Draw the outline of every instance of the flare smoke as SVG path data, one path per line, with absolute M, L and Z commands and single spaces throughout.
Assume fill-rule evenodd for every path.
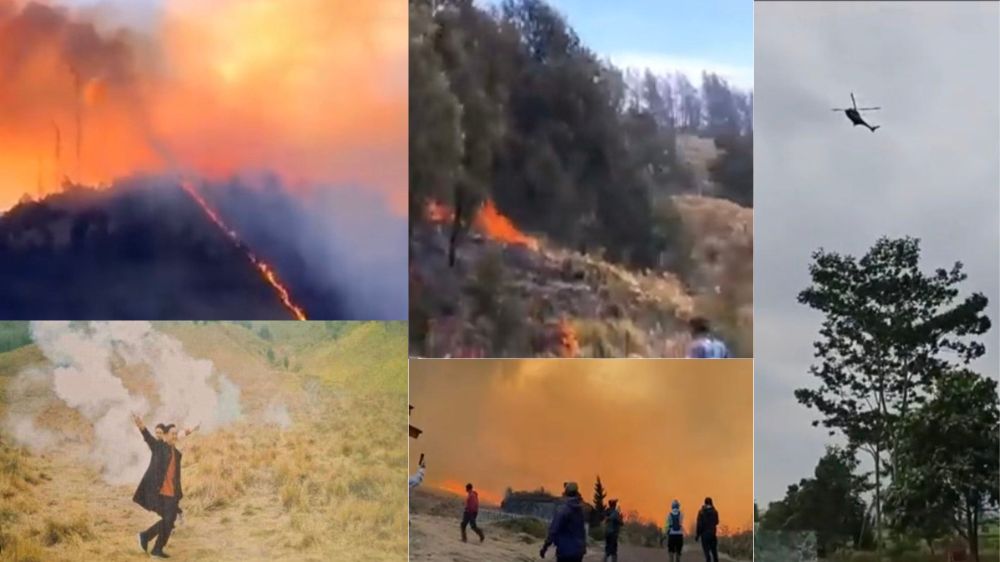
M 239 390 L 227 377 L 216 371 L 211 361 L 193 358 L 186 353 L 178 340 L 155 330 L 148 322 L 97 322 L 86 324 L 63 322 L 36 322 L 31 325 L 32 338 L 50 363 L 46 371 L 33 370 L 22 373 L 21 377 L 45 380 L 59 399 L 82 416 L 93 430 L 93 438 L 89 445 L 89 455 L 99 466 L 106 481 L 113 484 L 135 483 L 148 463 L 149 451 L 129 418 L 133 412 L 142 416 L 150 427 L 156 423 L 167 422 L 188 428 L 200 423 L 203 431 L 209 432 L 241 417 Z M 22 417 L 8 420 L 10 426 L 20 429 L 13 434 L 21 443 L 36 447 L 51 445 L 52 432 L 37 430 L 34 419 Z

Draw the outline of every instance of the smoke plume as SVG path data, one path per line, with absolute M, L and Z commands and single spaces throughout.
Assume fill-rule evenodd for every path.
M 407 6 L 398 0 L 165 0 L 155 3 L 116 0 L 87 5 L 79 2 L 0 0 L 0 169 L 0 209 L 7 209 L 38 183 L 47 193 L 58 189 L 63 176 L 88 185 L 107 184 L 127 174 L 181 171 L 216 180 L 244 171 L 273 171 L 297 191 L 358 185 L 378 195 L 402 217 L 406 209 L 407 115 Z M 61 131 L 62 149 L 55 158 L 56 130 Z
M 465 482 L 473 482 L 484 499 L 501 497 L 508 486 L 516 490 L 534 490 L 540 486 L 559 492 L 562 481 L 577 481 L 588 502 L 598 474 L 611 497 L 618 498 L 626 512 L 636 510 L 642 517 L 660 522 L 675 498 L 693 516 L 705 495 L 713 497 L 728 528 L 749 527 L 752 520 L 753 482 L 753 385 L 751 361 L 688 361 L 488 360 L 468 362 L 449 360 L 421 360 L 410 363 L 411 422 L 425 432 L 410 444 L 411 464 L 422 452 L 434 470 L 428 486 L 460 492 Z
M 54 394 L 84 420 L 94 435 L 89 444 L 89 455 L 100 468 L 104 479 L 111 484 L 134 483 L 140 478 L 149 461 L 149 451 L 130 419 L 133 412 L 143 417 L 150 429 L 157 423 L 174 423 L 185 429 L 200 423 L 202 431 L 210 432 L 241 417 L 239 389 L 224 375 L 216 372 L 211 361 L 193 358 L 186 353 L 179 341 L 156 330 L 148 322 L 34 322 L 31 326 L 32 338 L 51 364 L 45 371 L 29 370 L 20 376 L 48 381 Z M 39 447 L 52 446 L 52 432 L 37 430 L 35 421 L 22 412 L 19 417 L 8 421 L 16 438 L 26 445 Z M 85 428 L 75 427 L 70 432 L 83 433 Z

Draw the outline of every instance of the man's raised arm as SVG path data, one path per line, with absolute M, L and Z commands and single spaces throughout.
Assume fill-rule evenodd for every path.
M 156 440 L 148 431 L 141 417 L 134 413 L 132 415 L 132 419 L 136 426 L 140 431 L 144 439 L 151 450 L 156 441 Z
M 196 425 L 193 428 L 185 429 L 181 437 L 187 437 L 194 433 L 195 432 L 200 428 L 200 423 Z

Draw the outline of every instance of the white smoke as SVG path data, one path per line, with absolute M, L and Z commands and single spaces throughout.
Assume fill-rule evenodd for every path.
M 23 444 L 30 444 L 33 448 L 48 449 L 57 443 L 58 439 L 56 434 L 43 428 L 37 427 L 31 418 L 17 418 L 10 421 L 7 428 L 13 436 L 16 441 Z
M 286 406 L 284 404 L 274 403 L 270 403 L 263 413 L 263 421 L 268 424 L 275 425 L 282 429 L 286 429 L 291 426 L 292 421 Z
M 139 480 L 149 461 L 149 451 L 130 418 L 133 412 L 143 417 L 150 429 L 157 423 L 173 423 L 185 429 L 200 423 L 203 431 L 210 431 L 241 417 L 239 390 L 226 376 L 215 372 L 213 362 L 188 356 L 179 341 L 154 329 L 149 322 L 33 322 L 31 326 L 32 338 L 51 364 L 51 387 L 57 396 L 92 424 L 94 436 L 90 454 L 100 466 L 105 480 L 113 484 L 135 483 Z M 15 437 L 29 445 L 44 445 L 42 437 L 30 419 L 13 422 Z M 149 388 L 148 381 L 153 381 L 153 392 L 129 388 L 113 366 L 125 365 L 137 376 L 129 381 L 133 387 Z

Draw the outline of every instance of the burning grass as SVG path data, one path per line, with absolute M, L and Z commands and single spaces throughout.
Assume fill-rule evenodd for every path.
M 684 357 L 688 342 L 687 321 L 695 315 L 706 317 L 729 344 L 734 356 L 745 357 L 752 355 L 752 211 L 727 201 L 697 196 L 683 196 L 662 200 L 657 212 L 664 225 L 677 225 L 675 245 L 661 256 L 661 269 L 636 270 L 603 260 L 599 248 L 587 254 L 559 247 L 523 233 L 488 200 L 472 221 L 477 234 L 457 247 L 457 263 L 451 267 L 447 261 L 449 226 L 454 215 L 448 206 L 432 201 L 424 209 L 426 222 L 417 226 L 412 240 L 411 279 L 411 336 L 416 355 L 431 357 L 629 357 Z

